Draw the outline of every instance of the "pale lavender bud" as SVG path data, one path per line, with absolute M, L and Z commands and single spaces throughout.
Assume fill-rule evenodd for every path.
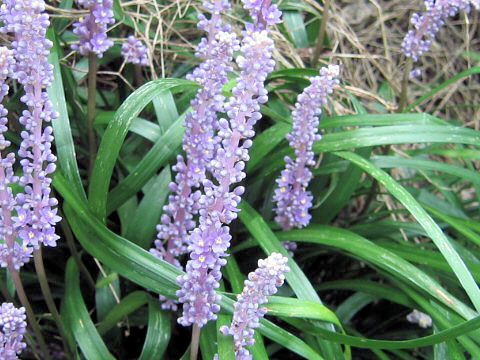
M 246 31 L 241 45 L 241 55 L 236 60 L 241 70 L 236 86 L 232 90 L 233 95 L 225 105 L 224 109 L 230 121 L 223 118 L 219 120 L 215 143 L 219 145 L 215 157 L 211 160 L 209 169 L 215 181 L 203 180 L 204 193 L 199 200 L 200 208 L 199 226 L 191 233 L 189 249 L 191 253 L 186 268 L 186 274 L 177 279 L 182 288 L 176 293 L 183 306 L 183 316 L 178 319 L 179 323 L 185 326 L 193 324 L 202 327 L 210 320 L 214 320 L 220 308 L 218 304 L 219 296 L 215 291 L 219 286 L 221 275 L 220 268 L 226 264 L 227 249 L 230 245 L 231 236 L 228 224 L 237 217 L 238 205 L 245 188 L 234 185 L 243 180 L 246 175 L 244 171 L 245 163 L 249 159 L 248 150 L 251 146 L 251 139 L 254 135 L 253 127 L 261 117 L 259 105 L 267 100 L 267 91 L 264 86 L 265 80 L 276 64 L 272 59 L 273 42 L 268 36 L 268 32 L 264 30 L 250 32 Z
M 113 42 L 107 37 L 107 26 L 115 22 L 114 18 L 114 14 L 112 9 L 113 5 L 113 0 L 77 0 L 77 3 L 89 11 L 88 15 L 73 24 L 74 29 L 73 32 L 79 36 L 79 44 L 72 45 L 72 49 L 77 51 L 83 55 L 87 55 L 90 53 L 95 53 L 99 58 L 103 57 L 104 52 L 113 46 Z
M 447 18 L 455 16 L 460 10 L 469 12 L 471 3 L 478 9 L 479 5 L 478 0 L 425 0 L 426 12 L 422 15 L 415 13 L 412 16 L 410 21 L 414 28 L 407 33 L 402 43 L 402 50 L 404 54 L 415 62 L 429 49 L 432 41 Z
M 406 316 L 407 321 L 414 324 L 418 324 L 421 328 L 427 328 L 432 326 L 432 319 L 429 315 L 422 312 L 418 310 L 414 309 L 413 311 Z
M 51 85 L 53 78 L 52 66 L 48 62 L 49 51 L 52 44 L 46 37 L 46 31 L 49 25 L 48 15 L 44 12 L 45 4 L 43 0 L 5 0 L 0 11 L 0 16 L 4 24 L 2 31 L 13 33 L 14 39 L 12 45 L 15 62 L 13 69 L 13 76 L 24 87 L 25 93 L 20 99 L 29 108 L 23 111 L 19 119 L 25 130 L 20 133 L 22 140 L 18 155 L 23 158 L 20 162 L 23 169 L 23 174 L 19 180 L 20 185 L 24 185 L 24 193 L 17 194 L 16 203 L 17 217 L 12 219 L 14 228 L 18 235 L 23 241 L 22 249 L 26 247 L 38 248 L 41 244 L 54 247 L 58 238 L 54 231 L 54 226 L 60 219 L 55 208 L 57 200 L 50 196 L 51 178 L 47 175 L 53 171 L 56 158 L 52 153 L 53 129 L 49 126 L 43 128 L 43 124 L 50 121 L 59 115 L 53 111 L 52 105 L 47 95 L 46 88 Z
M 122 45 L 122 55 L 127 63 L 130 63 L 138 65 L 147 66 L 149 65 L 148 50 L 146 46 L 142 42 L 142 41 L 136 38 L 131 34 L 127 39 Z
M 272 253 L 267 259 L 258 261 L 258 268 L 253 272 L 248 275 L 248 279 L 244 281 L 245 286 L 241 294 L 237 295 L 237 300 L 234 305 L 234 310 L 233 319 L 230 327 L 224 326 L 219 330 L 226 335 L 232 335 L 234 340 L 235 359 L 240 360 L 251 360 L 253 355 L 244 347 L 255 345 L 254 329 L 260 327 L 260 321 L 267 312 L 266 308 L 260 306 L 268 302 L 267 297 L 273 295 L 277 292 L 277 288 L 283 285 L 285 278 L 284 274 L 290 271 L 287 262 L 287 258 L 278 253 Z
M 289 256 L 293 257 L 296 250 L 297 250 L 297 246 L 298 247 L 296 242 L 288 241 L 283 241 L 282 244 L 284 248 L 285 249 L 286 249 Z
M 185 122 L 186 131 L 183 140 L 183 148 L 187 157 L 179 156 L 173 170 L 177 172 L 174 182 L 170 183 L 170 188 L 173 193 L 169 198 L 169 203 L 164 208 L 164 214 L 157 228 L 158 234 L 155 242 L 156 248 L 150 251 L 156 255 L 175 265 L 180 266 L 176 258 L 187 252 L 188 232 L 195 228 L 196 223 L 193 219 L 200 207 L 200 193 L 197 189 L 201 186 L 208 168 L 218 146 L 214 140 L 214 132 L 217 126 L 217 112 L 223 111 L 224 97 L 222 93 L 222 88 L 228 81 L 227 75 L 232 69 L 233 52 L 240 48 L 235 34 L 230 32 L 230 27 L 222 23 L 220 15 L 229 8 L 229 2 L 224 0 L 206 0 L 203 6 L 212 13 L 209 20 L 203 15 L 199 15 L 199 28 L 207 32 L 207 37 L 203 38 L 197 48 L 196 56 L 204 60 L 187 78 L 198 83 L 202 86 L 191 103 L 192 111 L 187 114 Z
M 418 78 L 422 75 L 422 72 L 420 68 L 416 68 L 412 70 L 411 71 L 409 75 L 409 78 L 412 80 Z
M 18 355 L 22 352 L 26 345 L 23 340 L 23 336 L 26 331 L 25 310 L 23 307 L 18 309 L 14 307 L 12 303 L 3 303 L 0 307 L 0 359 L 5 360 L 14 360 L 18 359 Z
M 311 218 L 309 211 L 312 205 L 313 198 L 310 192 L 306 190 L 312 177 L 309 167 L 315 164 L 314 160 L 313 143 L 322 137 L 318 134 L 319 118 L 321 111 L 320 107 L 327 103 L 327 96 L 333 92 L 333 88 L 338 84 L 339 66 L 331 65 L 321 69 L 319 76 L 311 78 L 311 85 L 306 88 L 303 93 L 299 95 L 293 113 L 293 130 L 286 137 L 290 145 L 295 151 L 295 160 L 285 157 L 286 167 L 276 181 L 278 185 L 273 198 L 277 205 L 275 209 L 276 215 L 275 221 L 285 230 L 296 227 L 300 228 L 308 225 Z

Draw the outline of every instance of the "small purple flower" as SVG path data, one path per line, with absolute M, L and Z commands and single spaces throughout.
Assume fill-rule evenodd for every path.
M 410 80 L 412 80 L 418 78 L 422 75 L 422 72 L 420 68 L 415 68 L 417 69 L 413 69 L 410 73 L 409 76 Z
M 114 23 L 113 2 L 112 0 L 77 0 L 77 3 L 90 11 L 88 15 L 73 24 L 74 29 L 73 32 L 79 36 L 79 44 L 72 45 L 72 49 L 77 51 L 83 55 L 87 55 L 92 52 L 101 58 L 108 49 L 113 46 L 113 42 L 107 38 L 107 26 Z
M 148 50 L 146 46 L 139 40 L 134 37 L 135 36 L 130 35 L 127 39 L 122 45 L 122 54 L 128 64 L 129 63 L 147 66 L 149 65 Z
M 429 49 L 432 41 L 447 18 L 455 16 L 460 11 L 470 11 L 470 5 L 472 4 L 479 10 L 479 1 L 465 0 L 425 0 L 426 12 L 422 15 L 415 13 L 412 16 L 410 21 L 414 28 L 407 33 L 402 43 L 402 50 L 404 54 L 415 62 Z
M 23 336 L 26 331 L 25 310 L 23 307 L 18 309 L 14 307 L 12 303 L 2 303 L 0 307 L 0 359 L 5 360 L 14 360 L 18 359 L 18 355 L 22 352 L 26 345 L 23 340 Z
M 283 285 L 285 278 L 284 274 L 290 271 L 287 262 L 287 258 L 278 253 L 273 253 L 267 258 L 258 260 L 258 268 L 253 272 L 248 275 L 248 279 L 244 281 L 245 286 L 241 294 L 237 295 L 237 300 L 234 305 L 234 310 L 233 319 L 230 327 L 224 326 L 219 330 L 226 335 L 232 335 L 234 339 L 235 360 L 251 360 L 252 356 L 245 346 L 251 346 L 255 344 L 254 335 L 254 329 L 260 327 L 260 320 L 267 313 L 267 309 L 259 306 L 268 302 L 267 297 L 273 295 L 277 292 L 277 288 Z
M 331 65 L 321 69 L 319 76 L 311 78 L 311 85 L 306 88 L 303 93 L 299 95 L 293 113 L 293 131 L 286 136 L 290 145 L 295 151 L 295 160 L 285 157 L 286 167 L 276 181 L 278 185 L 274 195 L 274 201 L 277 205 L 275 209 L 276 213 L 276 222 L 285 230 L 296 227 L 300 228 L 306 226 L 310 221 L 311 217 L 308 212 L 312 205 L 313 196 L 306 190 L 313 175 L 308 167 L 315 164 L 314 160 L 313 143 L 322 137 L 318 134 L 319 116 L 321 112 L 320 106 L 327 104 L 327 96 L 333 92 L 333 88 L 338 84 L 339 66 Z

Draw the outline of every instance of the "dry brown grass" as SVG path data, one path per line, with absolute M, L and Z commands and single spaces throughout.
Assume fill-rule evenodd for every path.
M 334 1 L 328 0 L 330 14 L 326 29 L 332 47 L 321 52 L 321 63 L 334 62 L 342 65 L 342 81 L 350 92 L 359 97 L 374 111 L 373 104 L 380 102 L 390 111 L 394 111 L 398 105 L 398 97 L 386 100 L 378 95 L 381 87 L 387 85 L 398 95 L 400 91 L 405 65 L 405 60 L 400 51 L 401 42 L 409 26 L 409 18 L 414 11 L 423 11 L 423 0 L 352 0 Z M 191 15 L 187 17 L 189 7 L 199 7 L 201 0 L 172 0 L 159 2 L 150 0 L 121 0 L 121 6 L 126 15 L 134 20 L 136 35 L 145 41 L 153 54 L 147 78 L 169 77 L 178 67 L 179 63 L 195 62 L 191 55 L 194 49 L 194 44 L 200 35 L 195 26 L 196 18 Z M 475 65 L 464 53 L 470 51 L 480 51 L 480 44 L 478 38 L 478 12 L 472 11 L 469 15 L 462 13 L 456 18 L 452 19 L 442 28 L 430 50 L 416 65 L 423 70 L 422 78 L 410 82 L 408 98 L 412 99 L 426 92 L 433 84 L 437 84 L 459 72 Z M 451 119 L 458 119 L 468 126 L 478 129 L 480 125 L 480 107 L 479 76 L 474 76 L 449 87 L 424 104 L 418 109 Z M 310 66 L 314 48 L 297 49 L 277 30 L 275 37 L 277 46 L 276 61 L 286 68 Z M 81 12 L 59 10 L 57 1 L 51 1 L 49 11 L 55 16 L 82 16 Z M 324 10 L 323 3 L 315 0 L 300 0 L 321 17 Z M 339 113 L 349 113 L 347 109 L 338 102 L 334 106 Z M 233 14 L 240 14 L 240 0 L 235 0 Z M 240 28 L 242 19 L 229 15 L 231 21 Z M 121 69 L 110 69 L 112 74 Z M 125 30 L 125 37 L 130 34 Z

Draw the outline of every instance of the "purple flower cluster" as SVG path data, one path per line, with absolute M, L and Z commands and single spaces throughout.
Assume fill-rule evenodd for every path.
M 435 37 L 440 28 L 444 23 L 447 18 L 454 16 L 461 10 L 469 12 L 472 3 L 478 10 L 480 6 L 479 1 L 467 0 L 425 0 L 426 12 L 422 15 L 414 13 L 410 20 L 414 28 L 407 33 L 402 43 L 402 50 L 404 54 L 415 62 L 429 49 L 433 38 Z M 413 76 L 418 74 L 418 72 L 410 74 Z
M 245 346 L 251 346 L 255 344 L 254 335 L 254 329 L 260 327 L 260 320 L 267 313 L 267 309 L 259 306 L 268 302 L 267 297 L 277 293 L 277 288 L 283 285 L 285 278 L 285 274 L 290 270 L 287 264 L 287 258 L 278 253 L 272 253 L 268 258 L 259 260 L 257 269 L 248 275 L 248 279 L 244 281 L 245 286 L 241 294 L 237 295 L 237 300 L 234 305 L 234 310 L 233 319 L 230 327 L 223 326 L 220 331 L 226 335 L 232 335 L 234 339 L 235 360 L 251 360 L 252 356 Z
M 142 43 L 142 41 L 136 38 L 131 34 L 127 39 L 127 41 L 122 44 L 122 55 L 127 63 L 130 63 L 138 65 L 146 66 L 149 64 L 148 51 L 147 47 Z
M 256 29 L 260 29 L 262 30 L 267 28 L 267 26 L 271 26 L 281 22 L 281 18 L 282 14 L 276 5 L 272 5 L 270 0 L 242 0 L 244 8 L 248 10 L 253 20 L 253 23 Z
M 45 7 L 44 1 L 16 0 L 5 0 L 0 11 L 0 17 L 3 23 L 2 32 L 15 34 L 12 43 L 14 59 L 11 74 L 24 88 L 25 92 L 21 99 L 28 107 L 22 114 L 19 119 L 25 130 L 21 132 L 22 141 L 18 153 L 24 174 L 18 180 L 19 184 L 24 187 L 24 192 L 17 194 L 14 200 L 7 185 L 17 180 L 13 174 L 12 167 L 15 161 L 13 154 L 9 154 L 2 162 L 1 184 L 2 188 L 2 204 L 3 232 L 7 232 L 6 242 L 2 248 L 2 266 L 6 266 L 10 258 L 17 269 L 27 261 L 33 249 L 37 249 L 40 245 L 55 246 L 58 237 L 55 233 L 55 225 L 60 219 L 55 208 L 57 200 L 49 195 L 51 180 L 48 175 L 55 171 L 56 158 L 51 151 L 51 144 L 53 140 L 53 129 L 49 126 L 43 128 L 43 123 L 50 121 L 58 116 L 53 110 L 45 89 L 51 84 L 53 77 L 52 67 L 47 60 L 52 43 L 46 39 L 46 31 L 49 24 L 48 14 L 44 13 Z M 12 243 L 17 235 L 23 241 L 22 245 Z M 16 217 L 11 217 L 11 210 L 16 210 Z M 2 131 L 6 131 L 4 118 Z M 2 69 L 5 75 L 8 70 Z
M 309 209 L 311 208 L 313 198 L 310 192 L 306 190 L 313 175 L 308 167 L 315 164 L 314 160 L 313 143 L 322 137 L 318 134 L 319 118 L 321 111 L 320 106 L 327 104 L 327 95 L 333 92 L 333 88 L 338 84 L 339 66 L 331 65 L 321 69 L 319 76 L 311 78 L 311 85 L 306 88 L 303 93 L 299 95 L 293 113 L 293 130 L 286 137 L 290 145 L 295 151 L 295 160 L 285 156 L 286 167 L 281 173 L 281 177 L 276 180 L 278 187 L 275 191 L 274 200 L 277 205 L 275 209 L 276 213 L 276 222 L 285 230 L 296 227 L 300 228 L 306 226 L 310 221 Z
M 155 242 L 156 248 L 151 250 L 152 253 L 173 264 L 180 266 L 177 257 L 186 253 L 188 232 L 197 226 L 192 217 L 198 213 L 200 193 L 198 189 L 205 178 L 206 171 L 218 147 L 214 140 L 214 132 L 217 125 L 217 112 L 223 111 L 225 97 L 222 94 L 222 88 L 228 81 L 227 75 L 232 69 L 233 52 L 239 48 L 238 40 L 228 25 L 223 24 L 220 17 L 221 13 L 227 11 L 229 7 L 229 2 L 224 0 L 208 0 L 204 2 L 204 7 L 212 13 L 211 18 L 207 19 L 204 15 L 200 15 L 198 27 L 207 32 L 207 37 L 203 38 L 197 48 L 196 56 L 204 61 L 187 78 L 202 85 L 195 98 L 191 103 L 192 111 L 187 114 L 185 124 L 186 130 L 183 141 L 183 148 L 186 154 L 185 160 L 182 156 L 177 156 L 177 162 L 173 169 L 177 174 L 174 181 L 170 185 L 170 189 L 173 193 L 169 198 L 169 203 L 164 208 L 164 213 L 157 228 L 158 234 Z M 169 302 L 164 304 L 164 308 L 172 304 Z M 164 241 L 167 242 L 167 248 L 164 247 Z
M 23 335 L 26 331 L 26 323 L 25 308 L 16 309 L 11 303 L 2 303 L 0 307 L 0 359 L 5 360 L 17 360 L 19 355 L 27 345 L 23 342 Z
M 89 10 L 89 14 L 72 25 L 74 28 L 73 32 L 79 36 L 79 44 L 72 45 L 72 49 L 77 51 L 83 55 L 87 55 L 90 53 L 94 53 L 101 58 L 108 49 L 113 46 L 113 42 L 107 38 L 107 26 L 114 23 L 114 14 L 112 9 L 113 5 L 113 0 L 77 0 L 77 4 Z
M 233 96 L 225 103 L 225 111 L 229 119 L 221 118 L 218 122 L 218 130 L 214 140 L 218 147 L 215 156 L 210 163 L 209 170 L 212 174 L 214 180 L 203 180 L 204 194 L 200 197 L 199 226 L 190 233 L 190 258 L 186 267 L 186 274 L 177 279 L 182 288 L 176 293 L 183 304 L 183 316 L 178 319 L 179 323 L 185 326 L 193 324 L 202 327 L 210 320 L 214 320 L 219 309 L 219 296 L 214 290 L 218 288 L 221 275 L 220 268 L 226 264 L 226 258 L 231 238 L 228 225 L 237 217 L 238 205 L 245 188 L 241 186 L 230 188 L 245 178 L 245 162 L 249 160 L 248 150 L 252 144 L 251 139 L 254 135 L 253 125 L 261 118 L 260 105 L 267 101 L 267 91 L 264 87 L 264 82 L 276 63 L 271 59 L 274 46 L 266 30 L 244 31 L 240 50 L 242 54 L 235 59 L 241 71 L 236 84 L 232 91 Z

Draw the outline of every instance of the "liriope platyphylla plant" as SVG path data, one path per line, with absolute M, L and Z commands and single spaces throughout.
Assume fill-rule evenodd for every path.
M 267 297 L 273 295 L 277 292 L 277 288 L 283 285 L 285 278 L 285 274 L 290 270 L 287 264 L 288 259 L 280 254 L 274 252 L 267 258 L 258 260 L 258 267 L 255 271 L 250 273 L 244 283 L 245 286 L 241 294 L 237 295 L 237 299 L 234 305 L 234 310 L 233 319 L 231 325 L 222 327 L 220 330 L 223 334 L 233 336 L 234 342 L 235 360 L 252 360 L 252 355 L 245 346 L 251 346 L 255 344 L 254 335 L 254 330 L 260 326 L 260 321 L 267 312 L 267 308 L 260 306 L 268 302 Z
M 221 277 L 221 267 L 226 264 L 226 258 L 231 238 L 229 224 L 237 217 L 238 205 L 245 188 L 236 185 L 245 178 L 244 165 L 249 159 L 248 151 L 252 144 L 254 133 L 253 126 L 261 118 L 260 105 L 266 102 L 268 98 L 264 83 L 268 75 L 274 68 L 275 63 L 272 58 L 274 46 L 266 27 L 279 23 L 281 15 L 277 7 L 269 2 L 258 2 L 244 1 L 245 6 L 251 13 L 254 23 L 246 26 L 240 48 L 240 54 L 235 61 L 241 70 L 231 96 L 223 106 L 228 118 L 221 118 L 218 122 L 217 131 L 214 142 L 218 147 L 207 169 L 211 172 L 212 179 L 202 180 L 203 192 L 198 202 L 200 207 L 198 226 L 190 233 L 188 250 L 191 254 L 186 266 L 186 274 L 177 279 L 182 288 L 176 293 L 183 306 L 183 314 L 177 321 L 184 326 L 193 325 L 192 342 L 192 351 L 194 358 L 198 347 L 199 329 L 209 321 L 217 318 L 216 314 L 220 308 L 218 304 L 220 296 L 216 293 Z
M 202 86 L 191 103 L 192 111 L 187 114 L 185 122 L 186 131 L 182 142 L 186 157 L 179 155 L 173 170 L 177 172 L 175 179 L 170 185 L 170 190 L 174 193 L 169 197 L 168 204 L 164 208 L 164 214 L 161 219 L 161 223 L 157 227 L 157 239 L 151 252 L 157 256 L 181 268 L 178 257 L 186 253 L 188 245 L 188 233 L 196 227 L 194 216 L 198 214 L 200 193 L 199 189 L 206 176 L 206 172 L 209 167 L 218 147 L 214 137 L 214 133 L 218 126 L 217 112 L 223 111 L 225 97 L 222 94 L 222 88 L 228 81 L 227 75 L 232 69 L 233 52 L 239 48 L 238 41 L 230 26 L 224 23 L 221 18 L 221 14 L 230 8 L 229 1 L 221 0 L 207 0 L 202 4 L 211 14 L 209 19 L 203 14 L 199 15 L 198 27 L 206 32 L 207 36 L 202 39 L 197 47 L 196 56 L 204 61 L 187 78 L 198 83 Z M 176 309 L 176 303 L 165 299 L 162 307 Z
M 13 304 L 9 303 L 2 303 L 0 306 L 0 359 L 5 360 L 17 360 L 22 351 L 25 349 L 26 345 L 23 338 L 26 331 L 25 310 L 24 308 L 15 308 Z
M 278 185 L 273 199 L 276 204 L 276 222 L 285 230 L 304 227 L 309 224 L 311 217 L 309 211 L 312 206 L 313 195 L 307 190 L 313 174 L 309 168 L 315 164 L 313 149 L 314 142 L 320 140 L 322 136 L 318 133 L 319 119 L 321 107 L 327 104 L 327 96 L 332 93 L 335 86 L 339 84 L 339 66 L 333 65 L 321 68 L 319 76 L 310 78 L 311 84 L 298 97 L 292 114 L 293 122 L 293 130 L 286 137 L 290 146 L 295 152 L 295 158 L 285 157 L 286 167 L 276 181 Z
M 16 157 L 11 153 L 2 158 L 0 165 L 0 193 L 2 204 L 2 244 L 0 265 L 9 269 L 15 284 L 19 298 L 25 308 L 30 324 L 34 331 L 45 358 L 49 359 L 48 350 L 26 295 L 18 272 L 21 266 L 30 259 L 32 252 L 44 296 L 61 332 L 63 328 L 58 312 L 55 307 L 45 274 L 40 246 L 55 246 L 59 238 L 55 231 L 55 226 L 61 219 L 57 214 L 57 201 L 51 194 L 51 175 L 55 170 L 56 157 L 52 154 L 53 128 L 47 124 L 59 116 L 53 109 L 45 89 L 51 85 L 53 78 L 53 67 L 49 64 L 47 59 L 52 43 L 46 37 L 46 32 L 50 22 L 45 10 L 45 2 L 40 0 L 5 0 L 0 9 L 0 18 L 3 24 L 1 31 L 12 36 L 11 50 L 1 47 L 1 86 L 2 98 L 8 93 L 8 87 L 4 82 L 9 75 L 23 86 L 24 94 L 20 99 L 27 107 L 18 119 L 23 128 L 20 134 L 22 139 L 18 152 L 22 173 L 18 178 L 12 172 Z M 1 151 L 10 145 L 2 135 L 7 130 L 6 110 L 2 107 L 1 132 Z M 14 197 L 10 187 L 13 183 L 20 185 L 23 189 Z

